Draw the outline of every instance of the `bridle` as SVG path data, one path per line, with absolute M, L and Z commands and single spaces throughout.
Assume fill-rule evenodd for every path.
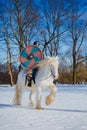
M 52 64 L 50 64 L 50 68 L 51 74 L 53 77 L 54 79 L 55 75 L 53 71 L 54 69 L 52 65 Z

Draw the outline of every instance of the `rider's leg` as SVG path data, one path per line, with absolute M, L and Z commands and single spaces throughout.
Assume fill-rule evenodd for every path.
M 34 83 L 35 83 L 35 79 L 38 68 L 36 68 L 32 70 L 32 78 Z

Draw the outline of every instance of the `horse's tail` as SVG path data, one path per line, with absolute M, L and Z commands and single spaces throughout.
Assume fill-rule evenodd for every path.
M 20 99 L 20 93 L 17 83 L 15 89 L 15 90 L 14 103 L 16 105 L 20 105 L 21 104 Z
M 17 81 L 15 89 L 15 93 L 14 100 L 14 104 L 19 105 L 21 104 L 21 100 L 24 86 L 25 86 L 25 80 L 24 76 L 23 78 L 24 74 L 23 72 L 19 72 Z

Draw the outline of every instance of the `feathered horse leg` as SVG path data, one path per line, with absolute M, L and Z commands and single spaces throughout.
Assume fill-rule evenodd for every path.
M 30 100 L 29 106 L 31 107 L 34 107 L 35 105 L 35 87 L 31 86 L 30 88 L 29 86 L 30 92 L 29 98 Z
M 39 110 L 43 110 L 43 108 L 41 106 L 41 88 L 39 87 L 38 86 L 37 91 L 36 104 L 36 109 Z
M 53 85 L 50 87 L 51 93 L 47 96 L 45 102 L 46 100 L 46 105 L 50 105 L 55 99 L 55 95 L 57 91 L 57 89 L 55 85 Z

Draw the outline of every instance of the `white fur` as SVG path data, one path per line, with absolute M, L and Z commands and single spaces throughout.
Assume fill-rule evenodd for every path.
M 37 109 L 42 109 L 41 105 L 41 101 L 42 89 L 48 89 L 46 88 L 50 89 L 51 92 L 50 93 L 46 98 L 46 104 L 48 105 L 54 101 L 55 97 L 55 96 L 57 89 L 54 83 L 53 84 L 53 80 L 58 78 L 58 57 L 50 57 L 48 58 L 43 60 L 36 65 L 36 67 L 39 67 L 38 73 L 37 73 L 35 81 L 36 81 L 35 85 L 32 81 L 32 87 L 29 87 L 31 91 L 30 94 L 29 98 L 31 102 L 30 101 L 30 106 L 36 106 Z M 25 80 L 27 71 L 23 70 L 20 70 L 22 71 L 18 74 L 18 78 L 16 86 L 15 101 L 14 99 L 15 103 L 16 104 L 20 105 L 21 103 L 21 101 L 23 90 L 25 86 Z M 36 95 L 36 105 L 35 102 L 35 93 Z M 46 75 L 46 71 L 47 73 L 49 75 Z M 50 74 L 52 73 L 53 75 Z M 50 72 L 47 72 L 48 71 Z

